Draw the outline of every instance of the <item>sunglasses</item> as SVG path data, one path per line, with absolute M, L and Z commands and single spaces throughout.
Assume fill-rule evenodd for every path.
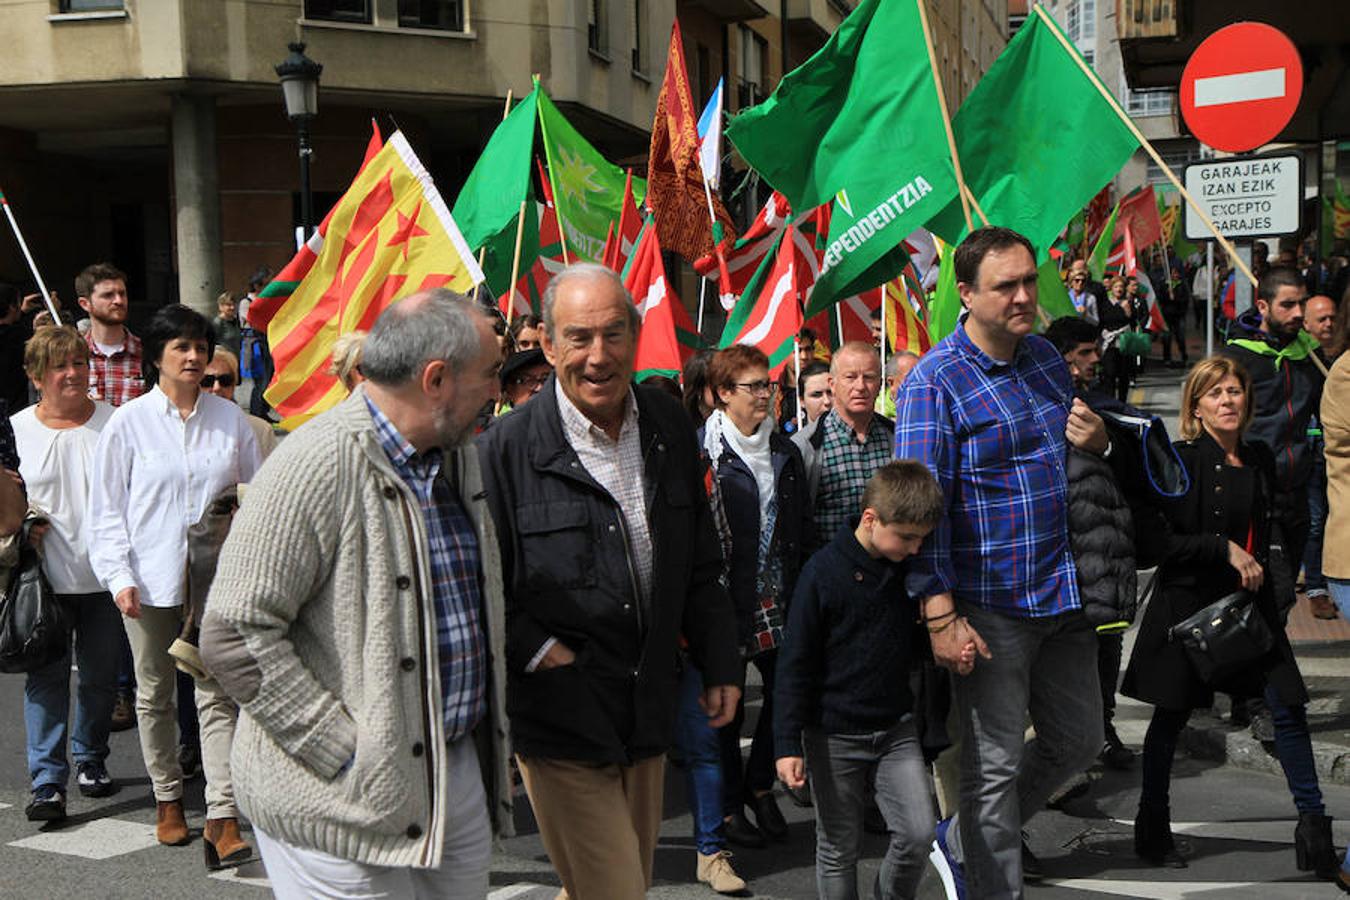
M 235 387 L 236 381 L 235 375 L 226 373 L 218 375 L 204 375 L 200 382 L 200 386 L 204 389 L 209 390 L 213 388 L 218 384 L 224 388 Z

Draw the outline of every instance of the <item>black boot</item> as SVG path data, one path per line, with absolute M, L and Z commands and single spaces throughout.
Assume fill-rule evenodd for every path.
M 1165 809 L 1158 811 L 1140 806 L 1134 825 L 1134 835 L 1135 853 L 1141 859 L 1155 866 L 1175 868 L 1186 868 L 1187 864 L 1176 850 L 1170 827 L 1170 812 Z
M 1299 869 L 1303 871 L 1314 871 L 1319 878 L 1334 879 L 1338 876 L 1339 863 L 1332 840 L 1331 825 L 1331 817 L 1324 815 L 1305 813 L 1300 815 L 1295 834 L 1296 861 Z

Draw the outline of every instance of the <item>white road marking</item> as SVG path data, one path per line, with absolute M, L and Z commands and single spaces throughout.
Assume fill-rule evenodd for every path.
M 1293 844 L 1294 826 L 1298 823 L 1295 818 L 1286 819 L 1227 822 L 1172 822 L 1172 832 L 1196 838 L 1287 844 Z M 1350 837 L 1350 822 L 1335 820 L 1333 824 L 1333 836 L 1336 845 L 1343 845 Z M 1132 828 L 1133 820 L 1120 818 L 1109 820 Z
M 1266 900 L 1300 900 L 1307 897 L 1312 883 L 1260 884 L 1249 882 L 1170 881 L 1141 881 L 1093 879 L 1065 879 L 1047 878 L 1041 884 L 1129 898 L 1151 898 L 1155 900 L 1185 900 L 1202 896 L 1230 898 L 1248 898 Z
M 271 887 L 262 860 L 254 860 L 243 865 L 222 870 L 212 873 L 208 877 L 215 880 L 236 884 L 259 888 L 270 891 Z
M 1285 97 L 1286 71 L 1283 67 L 1196 79 L 1194 86 L 1195 104 L 1197 108 Z
M 97 819 L 75 826 L 37 833 L 9 843 L 8 846 L 45 851 L 96 860 L 102 860 L 158 846 L 154 825 L 111 818 Z
M 487 895 L 487 900 L 510 900 L 524 896 L 540 889 L 551 891 L 556 895 L 557 889 L 542 885 L 527 883 L 523 883 L 503 887 L 491 892 Z

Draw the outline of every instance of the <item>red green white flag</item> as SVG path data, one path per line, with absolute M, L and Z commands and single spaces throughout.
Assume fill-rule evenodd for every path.
M 765 258 L 728 318 L 719 347 L 727 347 L 737 343 L 758 347 L 769 359 L 770 379 L 777 379 L 788 362 L 792 361 L 795 339 L 802 325 L 800 278 L 800 264 L 795 247 L 795 228 L 789 225 L 781 237 L 775 252 Z
M 661 248 L 655 227 L 650 222 L 643 227 L 623 277 L 624 284 L 638 307 L 642 320 L 635 357 L 635 379 L 639 382 L 656 375 L 678 379 L 685 361 L 694 351 L 694 326 L 682 302 L 666 278 Z

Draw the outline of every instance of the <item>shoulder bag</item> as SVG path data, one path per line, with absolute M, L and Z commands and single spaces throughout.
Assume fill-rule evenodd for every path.
M 10 673 L 31 672 L 65 655 L 69 651 L 71 623 L 69 613 L 56 597 L 43 570 L 41 552 L 30 543 L 30 532 L 35 525 L 45 523 L 45 519 L 30 512 L 17 536 L 18 560 L 8 572 L 4 582 L 4 592 L 0 599 L 0 672 Z
M 1238 590 L 1203 608 L 1170 628 L 1168 637 L 1180 643 L 1202 681 L 1212 685 L 1240 671 L 1270 651 L 1274 638 L 1264 618 L 1255 606 L 1255 594 L 1246 590 Z

